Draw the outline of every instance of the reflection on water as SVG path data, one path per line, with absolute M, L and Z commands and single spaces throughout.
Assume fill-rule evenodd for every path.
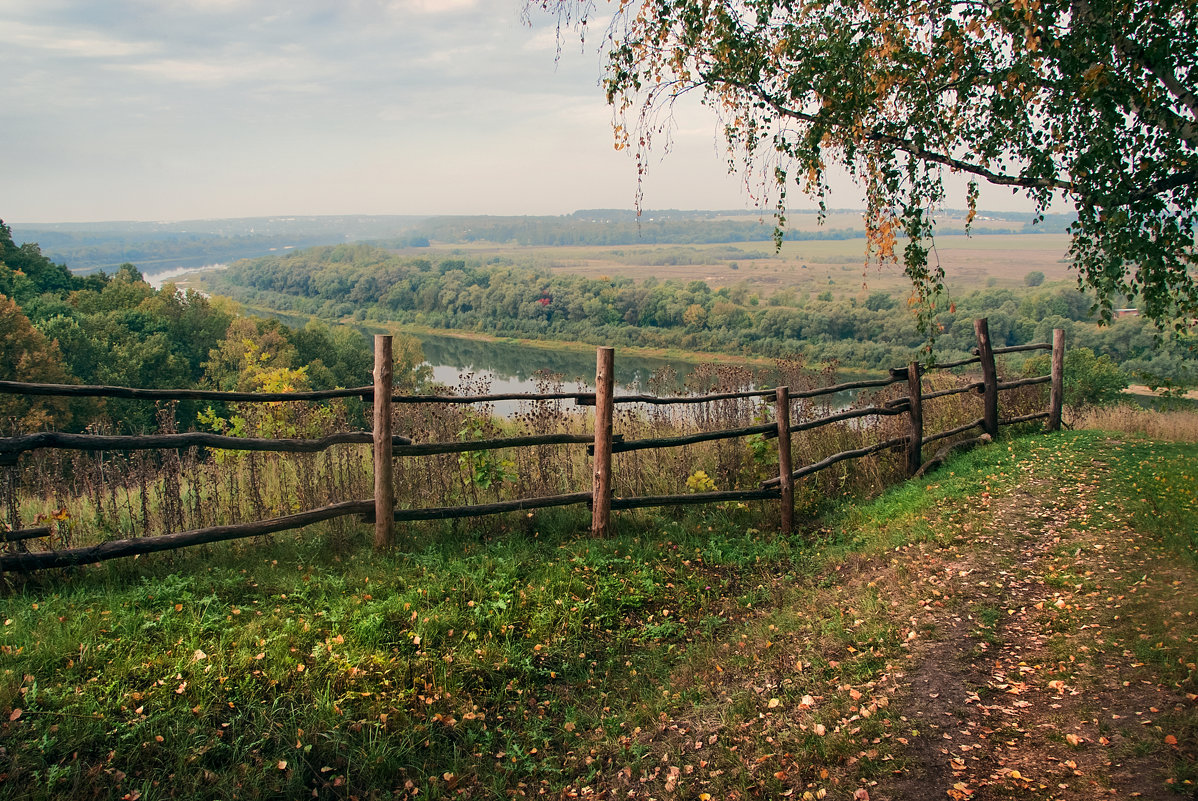
M 426 362 L 431 366 L 434 380 L 449 387 L 458 387 L 463 376 L 470 374 L 472 387 L 467 394 L 477 394 L 476 385 L 480 380 L 488 384 L 488 394 L 547 392 L 536 384 L 537 373 L 542 371 L 559 378 L 564 392 L 593 390 L 596 362 L 595 351 L 567 350 L 502 340 L 478 340 L 436 334 L 403 334 L 420 340 Z M 642 393 L 660 395 L 683 393 L 688 378 L 700 368 L 721 364 L 717 362 L 641 356 L 617 348 L 615 356 L 615 390 L 617 394 Z M 839 372 L 834 376 L 808 376 L 807 386 L 825 386 L 831 383 L 881 377 L 877 371 L 848 370 Z M 762 387 L 772 387 L 784 382 L 775 368 L 752 368 L 750 383 Z M 818 405 L 838 409 L 850 406 L 857 394 L 855 390 L 824 397 Z M 310 317 L 276 312 L 271 315 L 290 326 L 303 327 Z M 515 413 L 520 405 L 515 401 L 495 403 L 494 411 L 504 417 Z M 367 337 L 383 331 L 370 325 L 354 325 Z M 363 383 L 369 383 L 370 377 L 365 375 Z
M 417 334 L 436 381 L 451 387 L 459 385 L 463 376 L 472 374 L 472 382 L 482 378 L 489 383 L 488 394 L 515 393 L 534 393 L 547 390 L 537 386 L 536 375 L 540 370 L 561 378 L 563 392 L 575 391 L 581 387 L 593 389 L 596 360 L 594 352 L 554 349 L 506 341 L 481 341 L 454 337 Z M 687 380 L 698 370 L 714 363 L 647 357 L 624 353 L 617 349 L 615 361 L 615 391 L 617 395 L 642 393 L 658 395 L 686 394 Z M 749 386 L 771 387 L 781 383 L 777 369 L 763 367 L 749 370 Z M 824 397 L 818 404 L 837 411 L 852 404 L 858 392 L 851 390 Z M 847 381 L 879 377 L 876 373 L 852 371 L 836 376 L 835 381 Z M 493 410 L 504 417 L 514 414 L 520 405 L 513 401 L 496 403 Z M 831 377 L 815 377 L 810 386 L 827 386 Z M 466 394 L 475 394 L 476 389 L 472 388 Z
M 148 272 L 143 275 L 144 279 L 155 289 L 161 289 L 164 284 L 184 275 L 197 272 L 227 269 L 228 265 L 221 263 L 203 263 L 193 266 L 180 266 L 154 272 Z
M 445 336 L 419 335 L 419 339 L 427 362 L 433 367 L 435 380 L 452 386 L 457 383 L 459 374 L 470 373 L 491 378 L 491 393 L 536 392 L 535 374 L 542 371 L 561 378 L 566 391 L 573 390 L 580 383 L 589 388 L 593 385 L 596 366 L 595 352 L 567 351 L 502 341 L 481 341 Z M 671 367 L 676 374 L 673 384 L 662 389 L 681 390 L 687 376 L 697 367 L 699 363 L 617 354 L 614 377 L 618 392 L 647 392 L 652 375 Z

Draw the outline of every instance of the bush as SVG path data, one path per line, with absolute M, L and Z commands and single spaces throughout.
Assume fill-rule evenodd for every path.
M 1114 404 L 1121 399 L 1123 390 L 1129 386 L 1129 376 L 1115 364 L 1108 355 L 1096 356 L 1091 348 L 1074 348 L 1066 351 L 1064 362 L 1064 404 L 1080 409 L 1090 406 L 1102 406 Z M 1050 371 L 1050 354 L 1042 354 L 1027 360 L 1024 369 L 1025 375 L 1042 375 Z

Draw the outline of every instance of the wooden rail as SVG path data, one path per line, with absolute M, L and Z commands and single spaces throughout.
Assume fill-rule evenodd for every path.
M 974 358 L 925 367 L 915 363 L 889 370 L 889 376 L 797 391 L 784 387 L 698 396 L 662 397 L 639 395 L 615 396 L 612 390 L 614 351 L 608 347 L 597 350 L 596 393 L 509 393 L 473 396 L 403 396 L 392 394 L 390 337 L 376 337 L 375 385 L 344 390 L 292 393 L 250 393 L 191 390 L 148 390 L 0 381 L 0 392 L 40 395 L 97 396 L 153 400 L 204 400 L 249 402 L 310 401 L 349 397 L 386 399 L 375 405 L 372 432 L 344 432 L 317 439 L 248 439 L 199 432 L 142 436 L 98 436 L 50 432 L 0 439 L 0 465 L 15 465 L 19 455 L 43 448 L 108 451 L 202 447 L 246 451 L 315 452 L 340 444 L 373 444 L 375 491 L 373 499 L 348 501 L 273 519 L 44 552 L 0 554 L 0 570 L 28 570 L 84 564 L 113 558 L 273 533 L 353 514 L 374 523 L 376 549 L 392 547 L 394 522 L 454 519 L 587 503 L 592 509 L 592 533 L 601 537 L 609 528 L 611 511 L 646 507 L 771 500 L 781 501 L 780 528 L 788 533 L 793 527 L 793 482 L 845 461 L 905 446 L 907 474 L 921 472 L 922 449 L 930 443 L 964 434 L 979 426 L 992 436 L 999 426 L 1047 419 L 1047 430 L 1059 429 L 1064 346 L 1063 333 L 1055 330 L 1053 343 L 991 348 L 986 319 L 974 322 L 979 344 Z M 586 444 L 594 457 L 591 491 L 456 507 L 395 508 L 393 458 L 546 445 Z M 638 497 L 612 497 L 612 453 L 672 447 L 755 435 L 778 439 L 778 475 L 750 489 Z M 454 442 L 416 443 L 391 431 L 392 403 L 484 403 L 500 400 L 571 400 L 595 408 L 594 435 L 547 434 Z M 612 430 L 612 411 L 616 403 L 687 404 L 774 397 L 774 423 L 627 442 Z M 796 469 L 791 463 L 791 440 L 794 435 L 849 420 L 907 414 L 908 434 L 829 456 Z M 908 395 L 878 405 L 836 412 L 814 420 L 791 421 L 792 402 L 860 389 L 882 388 L 906 382 Z M 984 417 L 965 425 L 933 434 L 924 433 L 924 411 L 929 401 L 969 392 L 982 393 Z M 1052 348 L 1052 375 L 1001 382 L 998 377 L 993 355 Z M 1052 384 L 1048 411 L 1015 417 L 999 418 L 999 392 L 1044 383 Z M 932 370 L 949 369 L 980 362 L 984 380 L 934 392 L 923 393 L 923 377 Z M 11 543 L 51 535 L 50 527 L 4 532 L 0 542 Z
M 34 528 L 14 530 L 10 531 L 0 531 L 0 542 L 6 543 L 22 541 L 30 539 L 46 537 L 52 535 L 52 528 L 48 526 Z

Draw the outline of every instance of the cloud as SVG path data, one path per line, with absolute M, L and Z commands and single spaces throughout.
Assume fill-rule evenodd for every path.
M 500 3 L 469 0 L 169 0 L 8 0 L 0 5 L 0 73 L 11 77 L 0 85 L 0 218 L 19 220 L 211 217 L 275 213 L 568 212 L 576 208 L 632 202 L 636 165 L 612 148 L 609 110 L 596 84 L 600 73 L 598 47 L 579 48 L 566 37 L 558 58 L 554 26 L 535 19 L 533 29 L 520 22 L 520 0 Z M 698 204 L 705 173 L 680 164 L 688 195 L 677 202 L 664 171 L 659 196 L 664 204 Z M 709 197 L 720 197 L 721 166 L 716 162 Z M 702 148 L 711 157 L 710 129 Z
M 440 14 L 455 13 L 476 8 L 479 0 L 398 0 L 390 4 L 392 8 L 401 12 L 413 12 L 419 14 Z
M 27 24 L 17 21 L 11 21 L 5 24 L 4 41 L 10 46 L 73 56 L 80 58 L 103 59 L 122 58 L 150 53 L 158 50 L 155 46 L 146 42 L 130 41 L 91 32 L 55 28 L 51 26 Z

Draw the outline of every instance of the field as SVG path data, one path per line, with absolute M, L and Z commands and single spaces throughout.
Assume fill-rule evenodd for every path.
M 865 265 L 865 239 L 786 241 L 780 253 L 768 242 L 698 245 L 646 245 L 610 247 L 579 246 L 531 247 L 487 245 L 430 248 L 437 256 L 498 257 L 559 272 L 589 276 L 626 276 L 638 281 L 651 277 L 661 280 L 707 281 L 714 289 L 743 282 L 764 296 L 783 289 L 816 294 L 831 290 L 834 297 L 854 297 L 865 291 L 882 291 L 905 296 L 911 285 L 898 266 Z M 962 293 L 991 286 L 1006 287 L 1023 286 L 1026 274 L 1041 271 L 1049 282 L 1073 277 L 1067 258 L 1068 238 L 1065 234 L 1042 234 L 980 235 L 938 237 L 935 255 L 944 268 L 950 292 Z M 430 254 L 430 249 L 421 249 L 411 254 Z
M 1197 451 L 1193 444 L 1150 441 L 1130 434 L 1086 431 L 1003 439 L 868 502 L 846 502 L 792 538 L 773 536 L 752 509 L 729 508 L 686 515 L 627 515 L 605 541 L 591 540 L 584 520 L 548 514 L 494 538 L 460 525 L 385 557 L 369 553 L 366 531 L 331 537 L 320 532 L 9 582 L 0 604 L 0 798 L 483 798 L 516 797 L 815 799 L 1190 797 L 1198 774 L 1198 686 Z

